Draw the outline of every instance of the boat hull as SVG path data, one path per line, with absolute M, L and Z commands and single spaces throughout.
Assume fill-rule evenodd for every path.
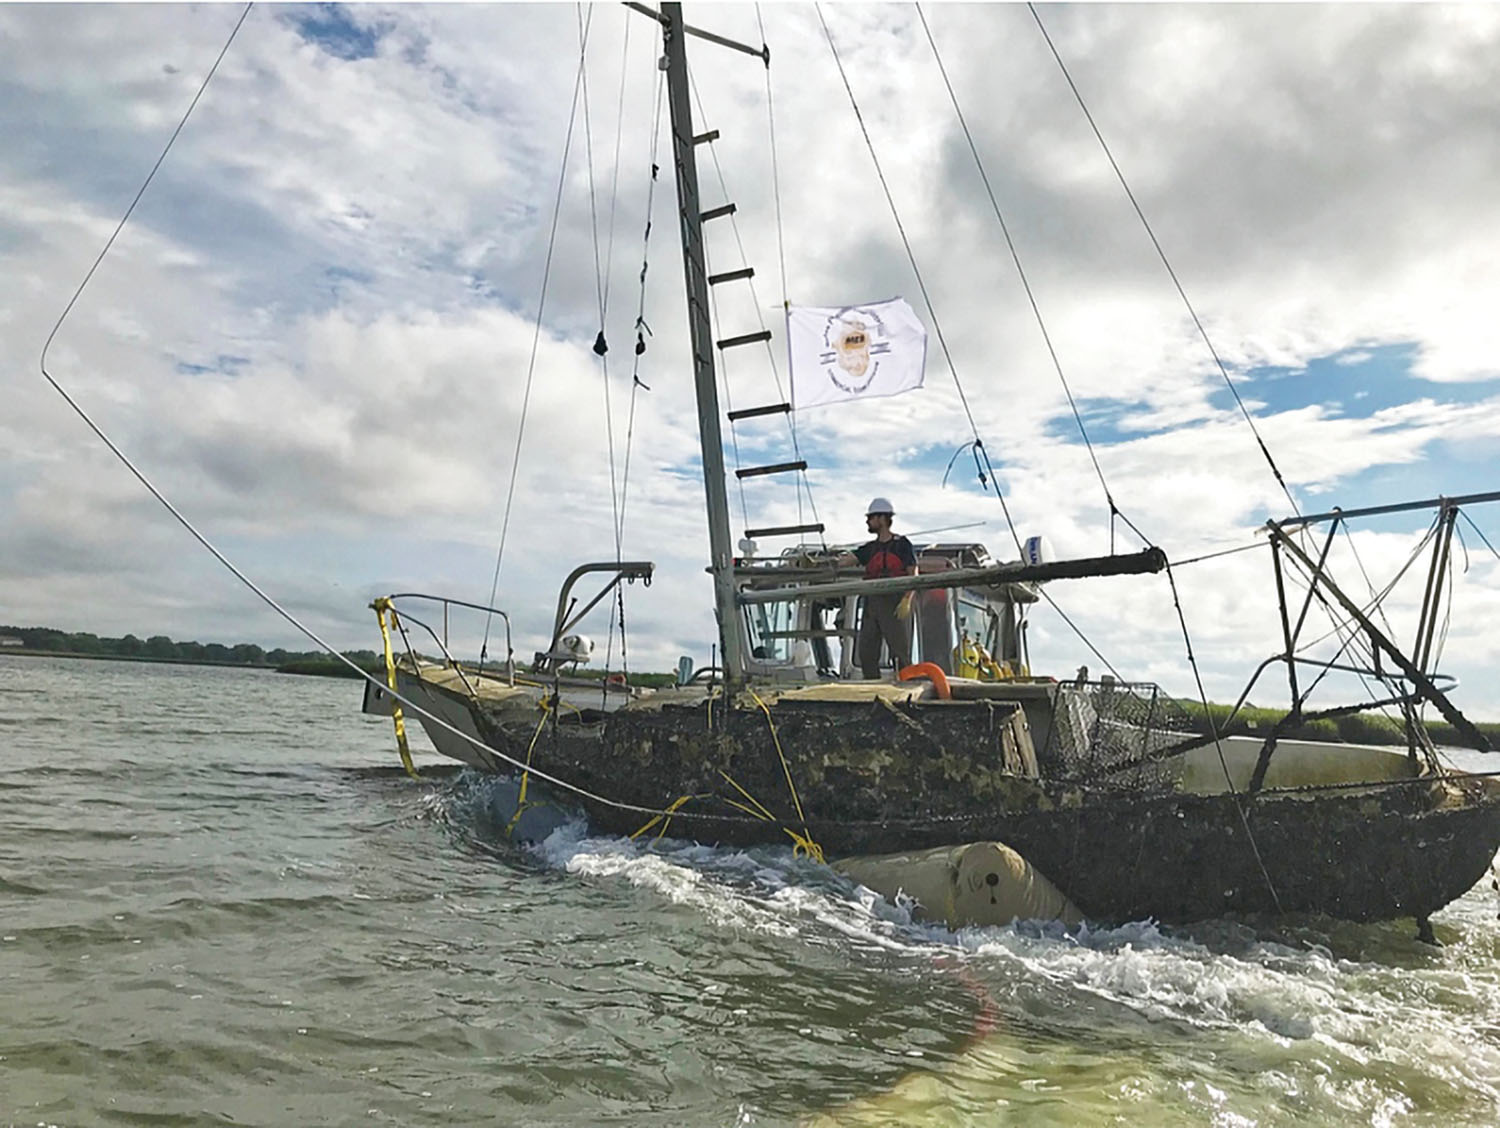
M 629 835 L 646 832 L 722 845 L 791 844 L 799 836 L 816 843 L 829 858 L 998 841 L 1018 851 L 1093 920 L 1191 921 L 1233 913 L 1310 912 L 1361 921 L 1427 916 L 1474 886 L 1500 849 L 1500 786 L 1488 778 L 1459 775 L 1217 794 L 1132 787 L 1128 776 L 1106 789 L 1040 777 L 1017 755 L 1011 736 L 1015 705 L 996 701 L 907 703 L 783 701 L 769 709 L 684 704 L 550 718 L 538 737 L 536 719 L 475 711 L 476 728 L 497 748 L 520 760 L 533 742 L 533 765 L 579 786 L 578 794 L 554 797 L 581 807 L 599 831 Z M 652 822 L 652 812 L 670 808 L 670 820 Z

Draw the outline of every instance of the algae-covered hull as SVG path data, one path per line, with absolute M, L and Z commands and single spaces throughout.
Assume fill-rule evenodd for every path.
M 1472 888 L 1500 849 L 1500 788 L 1491 780 L 1467 776 L 1419 777 L 1350 786 L 1193 794 L 1125 774 L 1105 787 L 1037 777 L 1014 703 L 991 701 L 781 701 L 765 708 L 703 703 L 563 718 L 543 726 L 490 716 L 483 726 L 496 746 L 521 756 L 534 739 L 532 763 L 594 796 L 571 795 L 601 832 L 660 834 L 718 844 L 815 842 L 828 857 L 922 849 L 982 840 L 1002 841 L 1020 853 L 1093 919 L 1187 921 L 1236 912 L 1317 912 L 1357 921 L 1426 916 Z M 665 826 L 649 812 L 673 809 Z

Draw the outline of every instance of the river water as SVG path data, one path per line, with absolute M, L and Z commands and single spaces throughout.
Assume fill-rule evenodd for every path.
M 745 852 L 594 837 L 574 823 L 532 850 L 511 847 L 490 801 L 493 783 L 419 752 L 420 782 L 399 771 L 388 721 L 360 715 L 358 684 L 245 670 L 0 657 L 0 1124 L 436 1124 L 593 1125 L 1493 1124 L 1500 1121 L 1500 929 L 1488 882 L 1433 918 L 1442 949 L 1417 944 L 1411 922 L 1362 927 L 1321 920 L 1220 922 L 1173 930 L 1145 922 L 1072 934 L 1035 925 L 954 933 L 913 924 L 904 912 L 779 849 Z

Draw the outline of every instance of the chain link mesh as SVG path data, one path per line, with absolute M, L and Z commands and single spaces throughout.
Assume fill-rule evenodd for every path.
M 1065 780 L 1118 790 L 1156 792 L 1174 790 L 1182 774 L 1182 758 L 1171 756 L 1169 749 L 1192 739 L 1196 726 L 1182 705 L 1153 683 L 1101 682 L 1060 685 L 1053 706 L 1052 722 L 1045 748 L 1037 750 L 1044 778 Z

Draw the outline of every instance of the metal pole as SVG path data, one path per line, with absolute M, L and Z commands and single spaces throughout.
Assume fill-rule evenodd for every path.
M 1300 712 L 1301 701 L 1299 695 L 1296 675 L 1293 640 L 1293 636 L 1290 626 L 1279 545 L 1272 541 L 1272 557 L 1279 609 L 1285 644 L 1285 658 L 1291 698 L 1291 716 L 1297 716 Z
M 1448 498 L 1440 497 L 1411 502 L 1346 510 L 1335 510 L 1323 513 L 1277 520 L 1270 523 L 1283 530 L 1290 529 L 1340 516 L 1346 520 L 1357 517 L 1405 512 L 1420 509 L 1432 509 L 1447 506 L 1457 506 L 1500 501 L 1500 490 Z
M 1349 598 L 1275 523 L 1269 523 L 1267 529 L 1270 537 L 1301 563 L 1308 573 L 1310 582 L 1316 584 L 1321 582 L 1349 616 L 1366 630 L 1375 649 L 1383 651 L 1422 697 L 1434 705 L 1441 714 L 1470 746 L 1481 752 L 1493 751 L 1489 741 L 1452 703 L 1444 693 L 1389 639 L 1377 628 L 1360 607 Z
M 735 599 L 732 550 L 716 384 L 698 181 L 696 167 L 681 3 L 663 3 L 660 12 L 667 64 L 666 70 L 692 351 L 716 612 L 726 685 L 732 688 L 744 679 L 744 660 Z
M 1413 652 L 1418 668 L 1428 673 L 1428 665 L 1441 602 L 1441 597 L 1454 527 L 1459 512 L 1458 508 L 1445 506 L 1439 517 L 1440 534 L 1434 547 L 1433 560 L 1418 626 L 1418 633 Z

